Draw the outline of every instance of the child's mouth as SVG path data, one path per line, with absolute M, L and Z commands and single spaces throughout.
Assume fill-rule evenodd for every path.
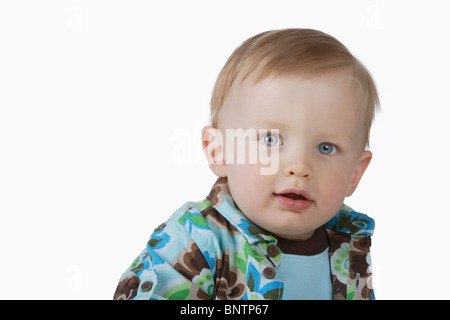
M 293 191 L 287 190 L 281 193 L 275 193 L 273 194 L 277 202 L 282 206 L 288 209 L 298 211 L 305 210 L 311 206 L 313 202 L 309 194 L 304 191 L 298 190 Z
M 280 194 L 281 196 L 289 198 L 293 200 L 309 200 L 305 198 L 306 197 L 301 194 L 291 193 L 287 193 L 283 194 Z

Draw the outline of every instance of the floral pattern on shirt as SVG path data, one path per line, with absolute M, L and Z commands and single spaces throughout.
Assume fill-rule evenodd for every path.
M 270 255 L 268 251 L 269 246 L 277 245 L 277 239 L 267 231 L 260 228 L 247 219 L 234 202 L 230 194 L 226 178 L 219 178 L 206 199 L 198 202 L 187 202 L 181 207 L 164 223 L 155 229 L 148 242 L 147 246 L 120 278 L 114 299 L 198 299 L 202 300 L 211 299 L 225 300 L 232 299 L 282 299 L 284 283 L 277 271 L 282 261 L 282 252 Z M 374 220 L 343 205 L 341 209 L 325 226 L 328 238 L 333 295 L 333 299 L 374 299 L 371 280 L 372 272 L 370 254 L 371 237 L 374 227 Z

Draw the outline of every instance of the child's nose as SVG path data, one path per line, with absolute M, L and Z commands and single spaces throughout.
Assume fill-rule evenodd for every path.
M 305 178 L 309 180 L 313 178 L 313 172 L 312 168 L 309 164 L 309 163 L 305 157 L 304 157 L 300 159 L 298 158 L 294 160 L 285 166 L 284 170 L 284 174 L 286 177 L 293 176 L 300 178 Z

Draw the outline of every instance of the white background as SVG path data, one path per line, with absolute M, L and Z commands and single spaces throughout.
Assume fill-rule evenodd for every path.
M 372 251 L 375 290 L 378 299 L 450 299 L 448 237 L 450 220 L 449 197 L 450 114 L 449 95 L 450 63 L 448 1 L 286 1 L 110 1 L 17 1 L 0 2 L 0 299 L 111 299 L 120 276 L 145 246 L 151 232 L 184 202 L 202 200 L 216 179 L 202 158 L 200 129 L 208 122 L 210 95 L 216 76 L 232 51 L 247 38 L 263 31 L 291 27 L 317 28 L 338 38 L 370 69 L 378 85 L 382 106 L 373 128 L 371 146 L 374 158 L 358 190 L 346 203 L 376 219 Z

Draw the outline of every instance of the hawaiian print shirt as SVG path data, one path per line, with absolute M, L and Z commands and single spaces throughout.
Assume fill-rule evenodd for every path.
M 230 194 L 226 178 L 219 178 L 206 199 L 198 202 L 188 202 L 180 208 L 164 223 L 153 231 L 145 249 L 122 276 L 113 299 L 173 299 L 177 300 L 190 299 L 283 299 L 283 279 L 277 270 L 283 261 L 283 254 L 277 245 L 277 239 L 267 231 L 260 228 L 248 220 L 236 206 Z M 371 263 L 370 254 L 371 236 L 374 229 L 374 221 L 366 215 L 356 212 L 344 204 L 340 211 L 325 225 L 329 246 L 330 272 L 334 299 L 373 299 Z

